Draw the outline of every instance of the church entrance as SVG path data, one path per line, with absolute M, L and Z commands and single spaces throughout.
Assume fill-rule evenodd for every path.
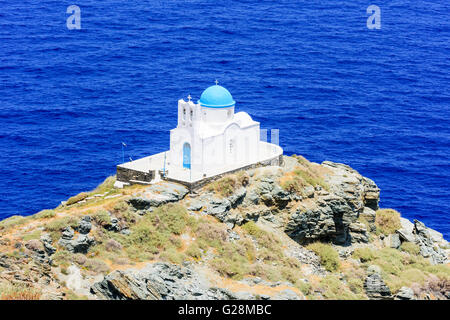
M 191 169 L 191 148 L 189 143 L 184 143 L 183 148 L 183 168 L 186 168 Z

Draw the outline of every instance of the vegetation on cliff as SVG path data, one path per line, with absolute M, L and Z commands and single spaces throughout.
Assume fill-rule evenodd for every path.
M 150 186 L 132 186 L 121 189 L 113 189 L 114 177 L 110 177 L 94 190 L 73 197 L 53 210 L 44 210 L 32 216 L 8 218 L 0 222 L 0 299 L 90 299 L 115 297 L 100 285 L 99 278 L 108 281 L 109 277 L 137 277 L 134 281 L 153 279 L 154 275 L 130 270 L 155 270 L 146 266 L 158 262 L 156 269 L 178 270 L 183 277 L 193 277 L 202 283 L 196 293 L 182 291 L 183 285 L 172 289 L 173 297 L 184 296 L 218 298 L 232 297 L 251 299 L 266 297 L 276 299 L 298 299 L 449 298 L 450 268 L 446 260 L 447 242 L 418 222 L 410 225 L 394 209 L 378 209 L 379 190 L 374 183 L 347 166 L 326 162 L 321 165 L 309 162 L 301 156 L 285 157 L 285 166 L 259 168 L 228 175 L 207 185 L 198 194 L 191 194 L 182 186 L 166 182 Z M 131 288 L 118 288 L 122 298 L 152 297 L 155 292 L 135 292 Z M 204 281 L 201 274 L 212 280 Z

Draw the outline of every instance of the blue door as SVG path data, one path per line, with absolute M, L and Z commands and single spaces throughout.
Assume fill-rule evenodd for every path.
M 191 148 L 189 143 L 185 143 L 183 146 L 183 167 L 186 168 L 191 169 Z

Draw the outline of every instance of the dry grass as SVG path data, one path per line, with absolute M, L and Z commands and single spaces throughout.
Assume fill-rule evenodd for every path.
M 392 234 L 397 230 L 401 228 L 400 213 L 395 210 L 391 209 L 381 209 L 376 211 L 376 216 L 375 223 L 377 230 L 387 235 Z
M 239 171 L 238 173 L 232 174 L 227 175 L 224 177 L 212 182 L 206 186 L 206 191 L 214 192 L 219 195 L 223 197 L 227 197 L 233 194 L 236 190 L 242 186 L 248 185 L 250 178 L 246 171 Z
M 12 285 L 5 285 L 7 286 L 2 286 L 0 289 L 0 300 L 39 300 L 41 295 L 41 292 L 35 289 L 22 286 Z
M 320 170 L 320 166 L 316 166 L 311 163 L 303 157 L 294 155 L 294 159 L 296 157 L 298 164 L 293 171 L 287 172 L 279 179 L 279 183 L 281 187 L 285 190 L 290 192 L 294 192 L 301 195 L 304 195 L 304 188 L 308 186 L 314 186 L 312 187 L 321 186 L 324 190 L 329 190 L 329 185 L 324 181 L 323 176 Z
M 306 248 L 309 250 L 311 250 L 314 252 L 320 257 L 321 263 L 326 270 L 331 272 L 335 272 L 339 269 L 340 263 L 339 256 L 336 250 L 329 244 L 317 242 L 309 244 Z

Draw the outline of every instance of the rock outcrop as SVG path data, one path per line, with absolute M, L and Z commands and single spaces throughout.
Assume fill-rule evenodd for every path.
M 155 263 L 148 265 L 140 270 L 131 269 L 125 270 L 118 270 L 108 275 L 100 282 L 94 284 L 91 289 L 92 293 L 103 299 L 126 300 L 131 300 L 135 299 L 148 300 L 209 299 L 226 299 L 235 298 L 232 294 L 218 288 L 211 288 L 206 280 L 200 275 L 185 267 L 166 263 Z
M 367 269 L 368 274 L 365 280 L 364 288 L 368 297 L 375 300 L 385 300 L 392 299 L 391 291 L 386 285 L 382 278 L 380 268 L 377 266 L 369 266 L 368 271 Z
M 63 231 L 61 237 L 58 242 L 59 245 L 66 248 L 69 252 L 78 253 L 86 253 L 91 246 L 95 244 L 95 239 L 87 234 L 80 234 L 74 239 L 74 230 L 70 227 L 66 227 Z
M 434 232 L 434 238 L 432 235 L 429 228 L 428 228 L 421 222 L 417 220 L 414 220 L 414 228 L 412 233 L 416 236 L 416 242 L 420 247 L 420 251 L 423 257 L 431 259 L 432 263 L 437 264 L 441 264 L 446 263 L 447 259 L 447 255 L 445 251 L 439 247 L 439 243 L 442 239 L 442 235 L 439 236 L 437 232 L 433 230 Z
M 134 269 L 120 270 L 115 271 L 104 277 L 102 281 L 94 284 L 91 288 L 91 293 L 95 295 L 100 299 L 125 300 L 178 300 L 182 299 L 193 300 L 224 300 L 247 299 L 254 299 L 259 298 L 255 295 L 245 291 L 233 292 L 227 289 L 214 286 L 207 280 L 205 276 L 193 269 L 189 265 L 181 266 L 168 263 L 163 263 L 159 262 L 150 264 L 139 270 Z M 303 299 L 291 289 L 283 289 L 272 296 L 258 297 L 261 299 L 294 300 Z M 270 286 L 275 287 L 281 284 L 269 284 Z
M 372 180 L 364 177 L 347 165 L 326 161 L 321 164 L 332 172 L 328 175 L 325 181 L 330 186 L 328 191 L 320 187 L 316 187 L 313 205 L 301 207 L 293 212 L 286 226 L 286 232 L 301 243 L 317 240 L 328 241 L 332 241 L 337 244 L 348 244 L 354 242 L 368 242 L 367 228 L 362 224 L 357 222 L 358 217 L 362 215 L 370 218 L 372 224 L 374 220 L 374 210 L 378 210 L 379 193 L 379 189 Z
M 152 185 L 146 189 L 142 192 L 132 197 L 128 201 L 135 209 L 140 210 L 147 210 L 153 207 L 158 207 L 165 203 L 174 202 L 181 200 L 188 193 L 188 189 L 184 186 L 179 184 L 173 183 L 165 183 L 163 186 L 159 185 Z
M 84 207 L 81 201 L 71 208 L 62 206 L 26 221 L 11 220 L 9 232 L 0 223 L 0 248 L 9 254 L 0 254 L 0 287 L 5 283 L 39 289 L 42 298 L 63 299 L 64 295 L 94 299 L 130 300 L 219 299 L 318 299 L 337 298 L 390 300 L 435 299 L 449 299 L 450 292 L 446 266 L 450 246 L 441 234 L 427 227 L 420 221 L 401 218 L 398 224 L 398 214 L 382 218 L 386 210 L 377 212 L 380 191 L 374 182 L 346 165 L 327 161 L 319 165 L 297 156 L 286 157 L 282 167 L 270 166 L 235 173 L 190 195 L 186 187 L 172 182 L 162 181 L 156 184 L 123 190 L 112 198 L 89 196 L 89 207 Z M 156 208 L 173 201 L 179 204 L 161 209 Z M 399 291 L 396 282 L 405 285 Z

